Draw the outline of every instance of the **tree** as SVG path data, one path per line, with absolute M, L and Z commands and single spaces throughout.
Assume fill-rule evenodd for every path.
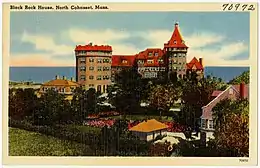
M 32 115 L 35 109 L 39 102 L 38 103 L 38 99 L 34 89 L 9 89 L 9 116 L 12 118 L 20 120 L 25 119 L 25 117 L 28 117 Z
M 132 113 L 134 111 L 138 111 L 139 109 L 142 91 L 142 87 L 141 76 L 136 70 L 135 68 L 128 68 L 130 69 L 125 69 L 123 70 L 115 76 L 116 85 L 109 89 L 110 102 L 115 106 L 117 110 L 124 113 L 124 114 L 128 113 Z
M 157 85 L 152 88 L 150 95 L 150 105 L 160 111 L 160 117 L 162 113 L 163 112 L 168 112 L 169 110 L 175 103 L 180 97 L 180 95 L 181 93 L 179 88 L 174 86 L 173 84 L 170 84 L 166 85 Z
M 211 95 L 212 95 L 213 91 L 217 89 L 218 83 L 219 82 L 215 79 L 211 78 L 203 78 L 199 80 L 196 78 L 187 78 L 187 79 L 184 83 L 183 81 L 182 90 L 183 90 L 182 99 L 184 104 L 180 116 L 180 123 L 187 125 L 191 127 L 195 127 L 196 123 L 196 120 L 199 119 L 202 114 L 201 108 L 209 103 L 212 99 Z
M 66 100 L 64 95 L 60 94 L 53 90 L 48 90 L 46 93 L 41 96 L 39 100 L 40 102 L 36 109 L 34 111 L 33 118 L 34 124 L 45 125 L 54 125 L 58 123 L 68 123 L 71 119 L 71 111 L 69 102 Z
M 239 84 L 243 82 L 245 82 L 247 85 L 249 83 L 250 77 L 250 71 L 246 71 L 244 72 L 240 75 L 236 77 L 229 82 L 231 84 Z
M 246 99 L 234 101 L 226 99 L 218 103 L 213 109 L 214 113 L 215 131 L 214 135 L 215 137 L 215 142 L 217 149 L 222 155 L 238 157 L 249 156 L 249 103 Z

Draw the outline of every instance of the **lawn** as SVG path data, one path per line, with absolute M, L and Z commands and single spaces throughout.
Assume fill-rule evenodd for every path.
M 20 129 L 14 128 L 9 128 L 9 156 L 75 156 L 92 155 L 92 150 L 86 145 L 69 141 L 66 141 L 62 140 L 49 136 L 44 135 L 39 133 L 31 132 Z

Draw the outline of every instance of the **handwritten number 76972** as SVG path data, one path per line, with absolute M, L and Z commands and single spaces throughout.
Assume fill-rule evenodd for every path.
M 223 7 L 223 11 L 234 11 L 232 10 L 238 11 L 242 10 L 243 11 L 254 11 L 255 9 L 254 5 L 242 4 L 223 4 L 222 7 Z

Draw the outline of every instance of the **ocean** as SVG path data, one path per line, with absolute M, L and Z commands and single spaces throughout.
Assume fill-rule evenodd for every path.
M 10 67 L 9 75 L 10 81 L 32 81 L 38 83 L 43 83 L 50 80 L 55 79 L 56 74 L 57 75 L 62 76 L 66 76 L 67 78 L 68 79 L 72 77 L 75 79 L 75 74 L 76 72 L 75 67 Z M 209 75 L 217 77 L 222 79 L 227 82 L 239 75 L 245 71 L 249 70 L 249 67 L 205 67 L 205 76 Z

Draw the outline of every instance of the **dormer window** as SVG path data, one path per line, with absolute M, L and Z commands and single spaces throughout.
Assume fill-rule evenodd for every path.
M 159 63 L 163 63 L 163 59 L 159 59 L 158 61 Z
M 152 52 L 151 52 L 147 55 L 152 56 Z
M 153 64 L 154 62 L 154 60 L 147 60 L 148 65 L 149 64 Z
M 158 56 L 158 53 L 156 51 L 155 56 Z
M 144 64 L 144 61 L 142 60 L 138 60 L 138 64 Z
M 127 63 L 127 60 L 122 60 L 123 65 L 124 64 Z

